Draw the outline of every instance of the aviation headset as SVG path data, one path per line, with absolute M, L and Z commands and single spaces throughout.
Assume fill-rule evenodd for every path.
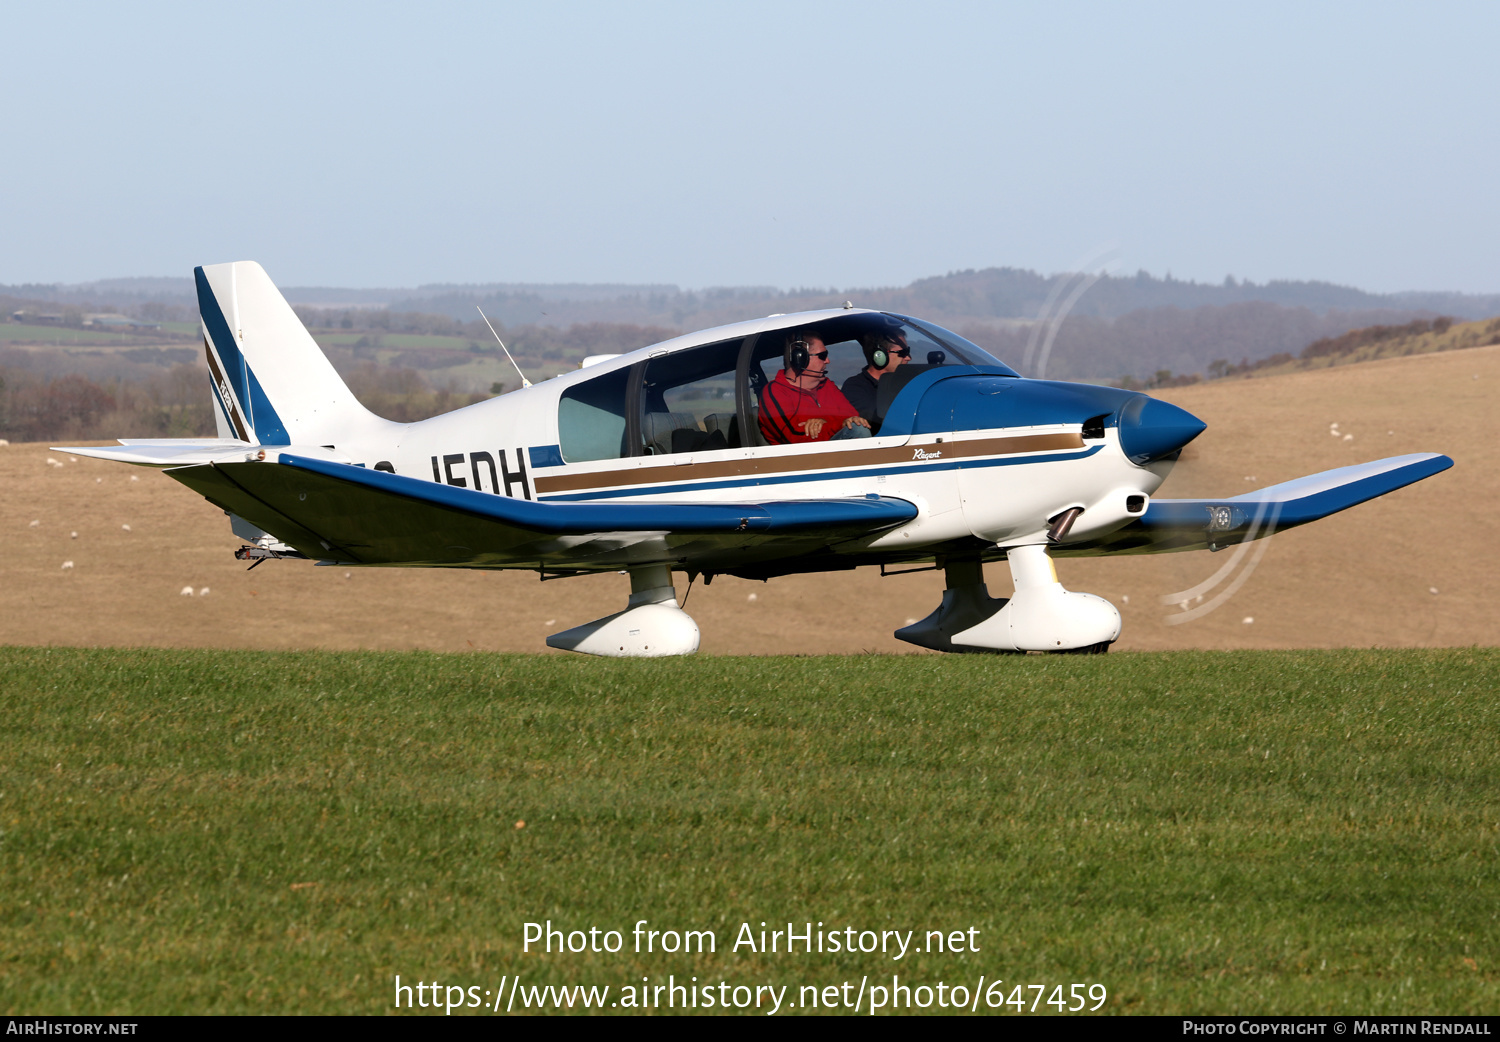
M 810 361 L 810 350 L 803 332 L 794 332 L 788 336 L 784 350 L 784 367 L 790 374 L 799 375 L 808 368 Z
M 905 357 L 910 357 L 910 353 L 905 344 L 897 340 L 884 337 L 863 339 L 861 345 L 870 366 L 878 370 L 884 370 L 891 360 L 891 354 L 890 347 L 895 346 L 898 353 L 906 352 Z

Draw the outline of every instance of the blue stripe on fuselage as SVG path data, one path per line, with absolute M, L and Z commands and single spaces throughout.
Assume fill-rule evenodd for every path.
M 538 497 L 538 501 L 571 501 L 620 498 L 624 497 L 808 482 L 899 474 L 927 474 L 956 469 L 983 468 L 1086 459 L 1100 451 L 1104 445 L 1095 445 L 1084 452 L 996 458 L 960 459 L 913 466 L 909 464 L 835 471 L 811 472 L 765 477 L 684 484 L 644 486 Z
M 555 444 L 546 446 L 533 446 L 529 448 L 529 455 L 531 466 L 537 469 L 548 467 L 565 465 L 560 450 L 560 445 Z

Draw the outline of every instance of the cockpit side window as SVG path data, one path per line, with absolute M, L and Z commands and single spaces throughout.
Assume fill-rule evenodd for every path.
M 830 396 L 842 401 L 842 394 L 838 389 L 867 365 L 859 340 L 846 335 L 853 330 L 811 325 L 797 330 L 778 331 L 761 335 L 751 349 L 747 376 L 752 418 L 756 421 L 755 444 L 785 444 L 801 442 L 801 438 L 787 438 L 788 430 L 800 436 L 806 429 L 801 413 L 787 414 L 786 393 L 767 392 L 787 364 L 787 338 L 802 335 L 819 338 L 828 358 L 808 359 L 820 374 L 816 379 L 803 381 L 811 386 L 815 401 Z M 838 424 L 830 426 L 828 434 L 836 432 Z M 822 339 L 825 333 L 829 338 L 844 335 L 842 339 Z M 765 409 L 767 420 L 762 424 L 760 418 Z
M 627 423 L 626 412 L 628 383 L 631 370 L 627 366 L 567 389 L 561 396 L 558 413 L 560 449 L 564 460 L 569 463 L 620 458 L 629 454 L 626 438 Z
M 864 312 L 828 318 L 785 330 L 762 334 L 749 353 L 748 376 L 751 399 L 761 412 L 758 428 L 762 443 L 796 445 L 880 434 L 885 412 L 902 386 L 926 371 L 938 366 L 982 366 L 1008 376 L 1018 375 L 978 346 L 939 327 L 900 315 Z M 806 369 L 781 376 L 791 344 L 805 342 L 817 345 L 816 359 L 809 358 Z M 855 424 L 864 431 L 848 429 Z
M 707 452 L 739 447 L 744 443 L 739 429 L 735 380 L 742 339 L 737 339 L 660 356 L 647 362 L 641 393 L 641 432 L 645 454 L 658 455 L 692 452 Z
M 770 444 L 792 445 L 879 433 L 885 409 L 903 384 L 926 369 L 943 365 L 980 365 L 1017 375 L 976 345 L 936 326 L 899 315 L 866 312 L 839 316 L 800 326 L 663 354 L 575 385 L 562 394 L 559 407 L 559 436 L 562 458 L 569 463 L 636 456 L 708 452 Z M 789 338 L 796 336 L 819 340 L 828 353 L 809 368 L 820 371 L 777 394 L 772 388 L 784 366 Z M 812 408 L 804 408 L 803 397 L 814 399 Z

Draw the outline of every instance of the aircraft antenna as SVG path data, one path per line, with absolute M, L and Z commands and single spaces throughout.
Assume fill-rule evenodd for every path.
M 480 307 L 476 304 L 476 308 L 500 345 L 521 379 L 523 388 L 528 388 L 532 386 L 531 382 L 526 378 L 501 338 Z

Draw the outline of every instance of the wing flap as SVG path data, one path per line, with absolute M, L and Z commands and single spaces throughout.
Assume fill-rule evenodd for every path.
M 1055 556 L 1091 556 L 1126 553 L 1153 553 L 1200 549 L 1220 549 L 1318 520 L 1449 469 L 1454 462 L 1444 454 L 1412 454 L 1321 472 L 1245 494 L 1219 499 L 1154 499 L 1140 518 L 1100 539 L 1055 550 Z

